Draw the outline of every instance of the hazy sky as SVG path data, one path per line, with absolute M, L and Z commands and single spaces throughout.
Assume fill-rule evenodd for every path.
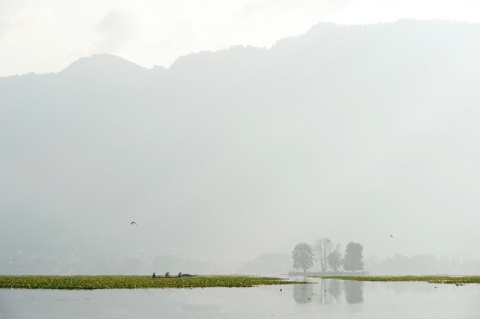
M 320 237 L 329 237 L 335 243 L 361 242 L 365 247 L 364 256 L 387 256 L 398 252 L 406 255 L 432 253 L 436 255 L 478 259 L 480 188 L 479 116 L 480 46 L 480 0 L 442 1 L 268 0 L 216 1 L 60 1 L 0 0 L 0 76 L 19 74 L 66 71 L 50 76 L 0 77 L 0 214 L 6 216 L 0 226 L 0 259 L 15 256 L 15 263 L 34 255 L 80 258 L 75 271 L 107 271 L 97 264 L 134 258 L 150 274 L 153 257 L 164 256 L 253 258 L 265 252 L 289 253 L 298 242 L 312 243 Z M 201 51 L 228 48 L 239 44 L 271 49 L 244 47 L 183 57 L 167 71 L 143 69 L 159 65 L 170 67 L 179 56 Z M 324 23 L 361 24 L 348 27 Z M 124 272 L 128 265 L 110 270 Z
M 379 22 L 390 22 L 400 19 L 440 19 L 480 23 L 480 1 L 476 0 L 266 0 L 238 0 L 234 1 L 216 0 L 148 0 L 132 1 L 110 0 L 97 1 L 89 0 L 80 1 L 64 0 L 0 0 L 0 76 L 29 73 L 58 72 L 78 58 L 98 53 L 111 53 L 148 68 L 157 65 L 169 67 L 179 56 L 205 50 L 215 50 L 239 44 L 268 47 L 284 37 L 302 34 L 319 22 L 333 22 L 343 24 L 365 24 Z

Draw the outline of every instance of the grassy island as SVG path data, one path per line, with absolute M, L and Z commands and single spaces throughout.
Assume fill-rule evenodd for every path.
M 263 285 L 277 285 L 299 283 L 278 278 L 247 276 L 215 276 L 173 277 L 167 278 L 161 277 L 153 278 L 149 276 L 125 276 L 117 275 L 115 276 L 0 276 L 0 288 L 41 289 L 56 289 L 79 290 L 106 289 L 125 289 L 148 288 L 196 288 L 219 287 L 251 287 Z
M 473 283 L 480 284 L 480 276 L 448 276 L 444 275 L 426 276 L 367 276 L 361 275 L 363 276 L 312 276 L 317 278 L 336 279 L 346 280 L 365 281 L 380 281 L 384 282 L 415 281 L 442 284 L 450 284 L 463 285 L 469 283 Z

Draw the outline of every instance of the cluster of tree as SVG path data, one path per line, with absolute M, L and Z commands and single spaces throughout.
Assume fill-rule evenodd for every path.
M 340 244 L 334 245 L 329 238 L 322 238 L 317 240 L 313 246 L 306 243 L 300 243 L 296 245 L 292 253 L 294 265 L 292 266 L 296 269 L 303 269 L 303 271 L 313 267 L 316 261 L 319 265 L 323 273 L 329 268 L 334 271 L 338 271 L 342 266 L 344 270 L 350 271 L 363 270 L 363 247 L 360 243 L 350 242 L 346 247 L 344 255 L 342 255 Z

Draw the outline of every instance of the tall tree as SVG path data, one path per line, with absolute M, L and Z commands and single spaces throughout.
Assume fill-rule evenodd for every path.
M 338 244 L 332 252 L 328 255 L 327 260 L 328 258 L 328 263 L 331 269 L 335 271 L 336 271 L 341 267 L 342 263 L 342 255 L 340 249 L 340 244 Z
M 318 240 L 317 240 L 315 244 L 315 250 L 316 258 L 320 264 L 321 268 L 322 271 L 325 272 L 327 268 L 328 262 L 328 256 L 331 252 L 333 244 L 332 243 L 329 238 L 322 238 Z
M 344 269 L 347 270 L 354 271 L 359 270 L 363 270 L 363 266 L 364 264 L 362 260 L 363 258 L 363 246 L 359 243 L 350 242 L 347 246 L 346 248 L 344 262 Z
M 303 269 L 304 273 L 309 267 L 310 269 L 313 265 L 313 259 L 314 261 L 313 252 L 311 246 L 305 243 L 300 243 L 295 246 L 295 247 L 292 253 L 294 265 L 292 266 L 296 269 Z

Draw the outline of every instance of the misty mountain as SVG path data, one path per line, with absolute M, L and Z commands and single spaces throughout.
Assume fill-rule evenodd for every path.
M 479 141 L 480 25 L 440 21 L 400 21 L 396 23 L 362 26 L 316 25 L 305 35 L 281 40 L 270 49 L 238 46 L 215 52 L 201 52 L 181 57 L 168 69 L 157 67 L 148 70 L 116 56 L 104 54 L 80 59 L 57 74 L 32 74 L 0 78 L 0 213 L 0 248 L 5 262 L 21 254 L 60 255 L 96 263 L 125 258 L 152 259 L 156 256 L 257 256 L 265 251 L 290 253 L 296 243 L 327 237 L 345 246 L 350 241 L 362 242 L 365 255 L 430 253 L 478 258 L 480 235 L 475 226 L 480 222 L 478 188 L 480 190 Z

